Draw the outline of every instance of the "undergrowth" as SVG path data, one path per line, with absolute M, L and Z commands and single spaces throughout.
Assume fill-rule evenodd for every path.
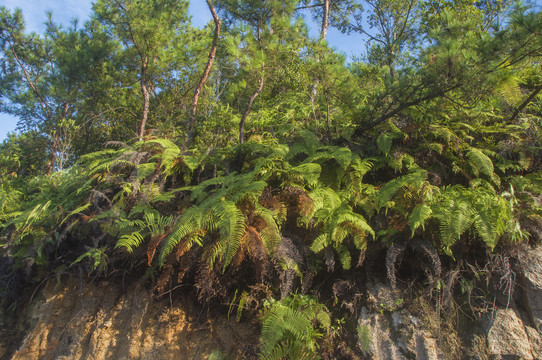
M 252 141 L 216 152 L 184 152 L 172 140 L 153 138 L 133 144 L 111 143 L 105 150 L 83 156 L 73 169 L 33 178 L 23 183 L 14 178 L 0 185 L 1 246 L 4 250 L 0 278 L 4 307 L 13 301 L 24 277 L 29 285 L 57 272 L 69 273 L 81 268 L 97 278 L 105 278 L 121 271 L 137 271 L 150 277 L 158 297 L 181 283 L 192 284 L 201 303 L 234 305 L 237 319 L 254 315 L 262 319 L 261 359 L 319 358 L 331 344 L 342 344 L 345 352 L 361 351 L 333 322 L 339 319 L 354 321 L 359 298 L 348 301 L 348 292 L 361 286 L 351 281 L 339 283 L 364 269 L 368 282 L 377 280 L 375 261 L 383 262 L 390 285 L 396 289 L 412 279 L 422 279 L 426 293 L 439 293 L 442 307 L 450 306 L 459 286 L 464 294 L 475 294 L 466 285 L 478 286 L 481 272 L 467 272 L 468 252 L 476 249 L 488 257 L 521 242 L 538 240 L 535 228 L 542 220 L 542 210 L 537 197 L 542 187 L 540 170 L 527 173 L 500 172 L 491 158 L 473 146 L 453 155 L 449 170 L 465 177 L 460 182 L 434 181 L 439 172 L 419 159 L 419 152 L 406 148 L 398 155 L 389 153 L 394 137 L 385 131 L 377 140 L 378 155 L 366 156 L 363 147 L 342 147 L 324 144 L 311 132 L 299 131 L 276 140 Z M 385 256 L 373 256 L 383 249 Z M 471 308 L 481 303 L 471 300 Z M 373 259 L 366 265 L 368 252 Z M 333 293 L 325 288 L 333 284 Z

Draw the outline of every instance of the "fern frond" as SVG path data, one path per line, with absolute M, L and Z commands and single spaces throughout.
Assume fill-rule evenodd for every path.
M 286 176 L 289 182 L 300 185 L 304 185 L 305 183 L 310 187 L 314 187 L 316 186 L 322 170 L 320 165 L 315 163 L 306 163 L 291 168 L 287 171 Z
M 273 301 L 267 308 L 262 319 L 261 346 L 262 349 L 261 358 L 269 358 L 285 351 L 284 346 L 296 346 L 296 354 L 300 354 L 297 346 L 305 348 L 301 354 L 308 354 L 291 358 L 312 358 L 311 354 L 315 354 L 317 347 L 316 340 L 320 338 L 323 334 L 322 329 L 328 330 L 331 320 L 329 312 L 325 306 L 309 296 L 299 295 L 294 295 L 279 301 Z M 284 349 L 277 349 L 280 347 Z
M 345 147 L 326 146 L 321 148 L 315 153 L 303 161 L 306 163 L 323 163 L 329 160 L 335 160 L 340 167 L 344 170 L 346 170 L 352 161 L 353 155 L 350 149 Z
M 339 195 L 333 189 L 325 187 L 327 188 L 318 188 L 310 193 L 309 192 L 309 196 L 313 201 L 313 206 L 311 214 L 311 218 L 314 217 L 321 219 L 328 217 L 328 216 L 343 203 Z
M 371 170 L 373 166 L 373 159 L 370 158 L 362 159 L 356 156 L 352 162 L 350 167 L 354 170 L 351 172 L 355 173 L 361 183 L 363 176 Z
M 290 159 L 300 154 L 305 154 L 309 156 L 313 155 L 320 146 L 321 148 L 321 144 L 318 138 L 313 132 L 305 130 L 299 130 L 298 133 L 302 141 L 295 141 L 290 147 L 288 155 Z
M 263 207 L 258 204 L 256 211 L 257 216 L 261 218 L 265 222 L 266 226 L 260 231 L 260 235 L 267 253 L 272 257 L 277 247 L 282 240 L 282 238 L 279 227 L 276 221 L 274 212 Z
M 144 237 L 142 235 L 140 231 L 135 231 L 130 234 L 126 234 L 120 237 L 120 238 L 117 242 L 115 248 L 118 248 L 123 247 L 130 253 L 132 253 L 134 249 L 135 248 L 139 247 L 144 241 Z
M 416 229 L 421 226 L 422 230 L 425 231 L 425 221 L 431 217 L 432 211 L 430 207 L 425 204 L 421 204 L 416 206 L 409 217 L 409 225 L 412 232 L 411 237 L 413 237 Z
M 273 350 L 270 354 L 260 354 L 259 358 L 263 360 L 276 360 L 293 359 L 314 360 L 321 359 L 318 355 L 309 349 L 306 348 L 304 344 L 298 341 L 292 340 L 287 340 L 287 341 L 279 343 Z
M 401 171 L 404 168 L 408 169 L 412 168 L 415 164 L 415 162 L 414 158 L 410 155 L 406 153 L 399 153 L 401 154 L 390 156 L 388 158 L 388 165 L 397 172 Z
M 279 303 L 275 303 L 271 310 L 267 313 L 263 319 L 261 334 L 262 342 L 262 351 L 264 355 L 271 353 L 275 347 L 284 336 L 289 336 L 298 341 L 303 341 L 306 334 L 310 333 L 313 329 L 311 321 L 301 313 L 298 311 L 290 308 Z
M 475 176 L 479 176 L 480 172 L 492 179 L 494 172 L 494 168 L 492 160 L 480 150 L 475 148 L 470 148 L 466 155 L 470 162 L 471 167 Z
M 439 154 L 442 154 L 444 150 L 444 145 L 440 143 L 432 142 L 434 143 L 429 143 L 427 146 L 429 149 Z
M 521 102 L 523 95 L 520 88 L 518 78 L 512 76 L 506 78 L 500 85 L 497 89 L 498 93 L 502 96 L 507 103 L 512 106 L 517 106 Z
M 223 212 L 219 227 L 220 227 L 220 241 L 225 243 L 223 253 L 217 255 L 223 262 L 223 273 L 239 250 L 242 238 L 245 232 L 245 219 L 241 211 L 232 203 L 224 201 L 223 208 Z M 210 261 L 209 264 L 212 267 L 214 261 Z
M 329 238 L 329 234 L 324 233 L 316 237 L 312 244 L 310 248 L 313 252 L 317 253 L 321 251 L 327 246 L 330 244 Z
M 237 203 L 241 200 L 246 197 L 250 197 L 255 199 L 259 197 L 266 186 L 267 188 L 267 183 L 264 181 L 252 181 L 240 184 L 227 190 L 230 195 L 229 198 L 232 202 Z
M 141 220 L 138 219 L 134 220 L 130 220 L 125 218 L 121 218 L 115 221 L 116 226 L 120 229 L 132 228 L 134 227 L 141 228 L 145 226 L 145 223 Z
M 440 212 L 436 215 L 440 222 L 440 231 L 441 241 L 444 246 L 444 249 L 449 252 L 451 247 L 460 237 L 473 223 L 473 213 L 468 203 L 461 199 L 456 200 L 450 200 L 443 202 L 443 206 L 447 207 L 446 211 Z
M 201 208 L 196 206 L 192 206 L 183 212 L 179 218 L 178 218 L 173 227 L 170 234 L 162 246 L 159 257 L 159 262 L 162 266 L 166 258 L 177 246 L 185 238 L 198 231 L 202 228 L 202 222 L 205 215 Z
M 335 247 L 339 260 L 344 270 L 349 270 L 351 266 L 351 255 L 347 248 L 341 244 Z
M 77 208 L 72 211 L 60 222 L 59 226 L 61 226 L 68 218 L 72 216 L 80 213 L 87 209 L 87 208 L 91 206 L 90 202 Z
M 383 132 L 378 136 L 377 141 L 377 146 L 379 150 L 380 150 L 382 154 L 387 155 L 389 152 L 391 148 L 392 143 L 395 137 L 394 134 L 387 132 Z
M 137 165 L 137 172 L 136 181 L 140 182 L 144 180 L 153 174 L 156 170 L 156 164 L 154 163 L 145 163 Z
M 438 139 L 443 140 L 447 145 L 451 140 L 453 136 L 455 139 L 455 134 L 447 127 L 440 125 L 435 125 L 437 124 L 429 126 L 429 130 L 430 134 L 436 139 Z
M 422 169 L 394 179 L 388 182 L 381 187 L 378 193 L 376 201 L 376 206 L 377 210 L 378 210 L 385 206 L 396 194 L 402 187 L 407 186 L 412 186 L 418 189 L 427 178 L 427 171 Z
M 503 198 L 496 195 L 492 196 L 489 194 L 486 196 L 480 196 L 475 199 L 474 207 L 475 211 L 474 226 L 478 235 L 480 236 L 488 247 L 493 250 L 500 238 L 507 228 L 508 223 L 512 220 L 513 216 L 506 202 Z
M 333 222 L 332 226 L 334 229 L 331 234 L 332 238 L 334 238 L 334 233 L 337 228 L 346 226 L 357 229 L 360 233 L 368 233 L 372 235 L 374 240 L 375 236 L 374 230 L 368 224 L 363 216 L 359 214 L 353 212 L 349 209 L 342 209 L 336 216 Z

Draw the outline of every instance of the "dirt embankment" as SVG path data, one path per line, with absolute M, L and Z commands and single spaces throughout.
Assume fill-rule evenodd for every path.
M 49 281 L 38 294 L 29 309 L 26 321 L 29 327 L 15 353 L 10 354 L 6 352 L 0 356 L 7 359 L 92 359 L 96 360 L 103 359 L 206 359 L 215 351 L 233 358 L 245 356 L 251 357 L 258 342 L 259 329 L 249 323 L 240 324 L 226 316 L 208 317 L 204 311 L 187 298 L 156 300 L 141 282 L 124 289 L 119 285 L 108 282 L 91 283 L 64 278 L 59 284 L 54 280 Z

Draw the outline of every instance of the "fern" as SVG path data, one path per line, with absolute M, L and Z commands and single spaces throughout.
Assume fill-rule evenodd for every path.
M 90 265 L 91 271 L 96 271 L 103 274 L 107 269 L 107 261 L 108 257 L 106 252 L 106 248 L 92 248 L 87 251 L 77 258 L 70 266 L 72 266 L 86 259 L 90 260 Z
M 115 247 L 117 248 L 122 247 L 126 249 L 129 253 L 132 253 L 134 249 L 138 247 L 144 242 L 144 238 L 140 231 L 136 231 L 129 234 L 122 235 L 118 241 L 117 242 Z
M 156 237 L 165 233 L 166 233 L 166 228 L 171 225 L 173 218 L 170 216 L 166 217 L 159 214 L 158 215 L 153 211 L 144 211 L 143 220 L 136 220 L 120 219 L 115 222 L 119 229 L 136 228 L 137 230 L 130 232 L 132 233 L 122 235 L 117 242 L 115 248 L 125 248 L 127 252 L 132 253 L 134 249 L 138 247 L 143 243 L 146 236 L 148 234 L 150 238 Z M 154 250 L 149 257 L 149 265 L 154 254 Z
M 193 206 L 183 212 L 176 222 L 169 236 L 164 242 L 159 255 L 159 263 L 163 265 L 167 256 L 178 246 L 181 241 L 186 241 L 190 236 L 195 234 L 203 228 L 202 224 L 205 214 L 200 207 Z
M 469 199 L 465 195 L 457 191 L 451 190 L 444 193 L 444 198 L 434 211 L 435 217 L 439 220 L 440 226 L 440 240 L 446 253 L 451 254 L 451 247 L 468 228 L 472 225 L 474 216 Z
M 277 246 L 281 243 L 282 238 L 279 227 L 276 213 L 259 205 L 256 208 L 256 215 L 265 222 L 265 227 L 261 230 L 260 235 L 267 253 L 273 255 Z
M 387 155 L 391 148 L 392 143 L 394 138 L 393 134 L 387 132 L 383 132 L 378 136 L 377 141 L 377 145 L 378 149 L 383 153 L 381 154 Z
M 451 254 L 451 247 L 466 231 L 472 227 L 478 235 L 490 249 L 493 249 L 506 230 L 508 225 L 512 219 L 513 215 L 504 198 L 496 194 L 490 189 L 485 188 L 465 189 L 459 186 L 445 188 L 440 197 L 431 206 L 434 218 L 438 220 L 440 228 L 440 238 L 443 248 L 446 253 Z
M 288 170 L 285 175 L 287 180 L 284 185 L 291 184 L 304 185 L 305 183 L 310 187 L 315 187 L 318 182 L 321 172 L 321 165 L 314 163 L 305 163 L 289 169 Z
M 305 159 L 304 163 L 323 163 L 329 160 L 335 160 L 338 165 L 345 171 L 352 161 L 353 155 L 350 149 L 343 147 L 339 147 L 325 146 L 327 147 L 322 147 L 316 152 L 312 155 Z
M 321 358 L 320 356 L 305 347 L 303 343 L 293 340 L 287 340 L 278 344 L 277 344 L 269 354 L 260 354 L 260 359 L 265 360 L 303 359 L 306 360 L 316 360 Z
M 160 138 L 158 139 L 151 139 L 144 142 L 140 143 L 139 147 L 144 148 L 150 147 L 151 151 L 156 154 L 149 160 L 153 160 L 160 164 L 163 173 L 167 176 L 175 175 L 177 173 L 181 173 L 184 177 L 186 182 L 188 182 L 189 175 L 201 165 L 203 157 L 187 155 L 183 155 L 180 148 L 171 141 L 167 139 Z
M 326 307 L 310 297 L 301 295 L 294 295 L 281 301 L 273 301 L 267 305 L 262 321 L 261 342 L 262 354 L 259 356 L 264 359 L 273 359 L 284 354 L 294 354 L 296 355 L 305 354 L 310 358 L 315 358 L 318 345 L 316 341 L 324 335 L 330 325 L 330 317 L 329 312 Z
M 192 190 L 191 199 L 198 204 L 183 212 L 175 224 L 171 233 L 165 241 L 160 251 L 159 260 L 162 265 L 166 258 L 181 242 L 195 234 L 208 233 L 217 233 L 218 237 L 214 243 L 206 245 L 204 258 L 211 268 L 220 261 L 223 272 L 238 254 L 249 244 L 243 244 L 246 227 L 246 217 L 237 205 L 245 201 L 255 204 L 260 197 L 263 190 L 268 184 L 264 181 L 254 180 L 255 172 L 244 174 L 231 173 L 227 176 L 210 179 L 201 183 Z M 278 228 L 271 212 L 259 207 L 255 214 L 262 218 L 267 225 L 260 238 L 267 252 L 272 253 L 279 241 Z
M 487 193 L 482 196 L 475 196 L 473 207 L 475 211 L 474 224 L 477 233 L 483 240 L 488 247 L 493 250 L 500 238 L 504 233 L 507 228 L 508 223 L 512 220 L 513 215 L 505 199 L 495 194 Z
M 245 231 L 245 219 L 243 215 L 233 202 L 223 201 L 222 203 L 212 210 L 219 221 L 218 226 L 220 230 L 220 239 L 215 244 L 207 259 L 211 268 L 217 259 L 223 263 L 223 271 L 225 271 L 226 267 L 230 264 L 234 257 L 240 249 L 241 241 Z
M 401 188 L 408 186 L 412 186 L 416 188 L 420 188 L 422 184 L 427 178 L 427 171 L 420 169 L 417 170 L 406 175 L 396 178 L 388 182 L 381 187 L 378 193 L 376 200 L 376 206 L 377 210 L 378 210 L 385 206 L 389 206 L 388 202 L 394 197 Z
M 413 210 L 409 218 L 409 224 L 412 231 L 411 237 L 413 237 L 416 230 L 420 227 L 425 231 L 425 222 L 430 218 L 432 214 L 432 210 L 428 205 L 424 204 L 420 204 Z
M 361 251 L 365 251 L 367 245 L 366 240 L 367 235 L 371 234 L 374 239 L 375 234 L 373 230 L 362 215 L 353 212 L 352 208 L 333 190 L 329 188 L 320 188 L 311 193 L 310 195 L 314 202 L 313 212 L 305 219 L 306 224 L 311 219 L 316 219 L 316 224 L 320 224 L 322 228 L 322 232 L 313 242 L 311 246 L 311 250 L 316 253 L 323 251 L 325 247 L 332 246 L 336 251 L 344 269 L 349 269 L 351 264 L 351 256 L 344 244 L 346 238 L 351 236 L 354 246 Z
M 478 177 L 480 173 L 485 174 L 488 178 L 493 179 L 494 177 L 494 168 L 493 163 L 490 158 L 478 149 L 474 148 L 470 148 L 467 152 L 467 158 L 469 159 L 472 170 L 474 175 Z
M 497 89 L 498 92 L 510 106 L 515 106 L 521 102 L 523 95 L 520 88 L 518 78 L 511 76 L 505 79 L 505 80 L 501 82 Z
M 300 154 L 304 154 L 307 156 L 311 156 L 321 147 L 321 143 L 317 137 L 313 132 L 305 130 L 298 130 L 298 137 L 289 150 L 288 159 L 292 159 Z

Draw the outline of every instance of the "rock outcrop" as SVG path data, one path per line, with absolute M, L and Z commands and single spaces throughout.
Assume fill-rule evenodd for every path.
M 252 349 L 244 349 L 250 343 L 253 349 L 258 342 L 259 331 L 250 324 L 240 324 L 229 320 L 224 316 L 205 321 L 197 318 L 201 312 L 189 301 L 174 301 L 172 306 L 168 301 L 155 301 L 141 283 L 134 285 L 122 292 L 122 287 L 105 282 L 97 284 L 89 284 L 81 285 L 73 279 L 63 280 L 57 287 L 56 281 L 52 281 L 47 284 L 31 310 L 31 326 L 18 350 L 13 354 L 12 359 L 56 359 L 60 360 L 85 359 L 105 360 L 116 359 L 204 359 L 215 351 L 235 358 L 243 356 Z
M 378 360 L 397 360 L 409 358 L 414 358 L 420 360 L 445 360 L 444 356 L 438 347 L 436 339 L 422 325 L 420 320 L 401 307 L 403 301 L 389 288 L 379 283 L 369 289 L 368 296 L 374 305 L 372 311 L 365 307 L 361 308 L 358 324 L 359 345 L 367 358 Z
M 250 323 L 238 323 L 224 315 L 208 316 L 186 294 L 186 299 L 173 299 L 157 300 L 142 282 L 137 282 L 124 289 L 122 285 L 105 282 L 87 283 L 64 277 L 60 283 L 52 279 L 36 294 L 25 316 L 28 325 L 23 340 L 17 343 L 17 351 L 11 355 L 4 351 L 0 340 L 0 357 L 25 360 L 29 359 L 206 359 L 214 352 L 233 358 L 257 359 L 260 327 Z M 527 359 L 542 359 L 542 247 L 520 249 L 514 257 L 513 277 L 516 281 L 514 295 L 495 294 L 495 306 L 488 306 L 486 312 L 469 316 L 456 309 L 446 323 L 445 314 L 436 307 L 437 299 L 402 299 L 400 293 L 381 283 L 371 284 L 364 294 L 357 294 L 365 299 L 359 308 L 349 310 L 357 315 L 357 350 L 365 359 L 384 360 L 406 359 L 437 360 L 464 358 L 484 360 Z M 0 335 L 9 334 L 4 326 Z M 488 305 L 492 299 L 485 299 Z

